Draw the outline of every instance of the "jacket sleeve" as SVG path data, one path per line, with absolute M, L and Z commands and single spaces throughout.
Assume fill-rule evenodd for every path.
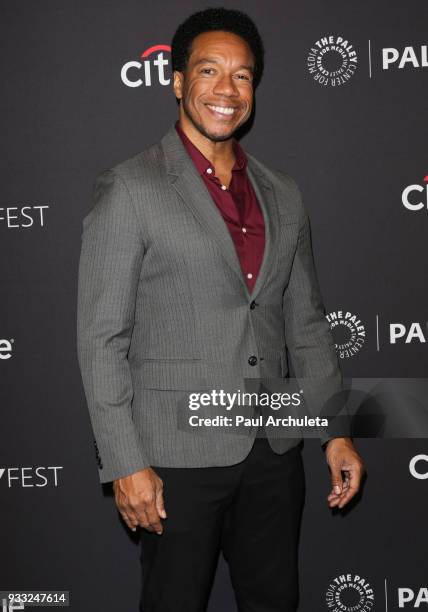
M 283 310 L 285 322 L 285 335 L 287 347 L 296 378 L 302 382 L 306 406 L 309 416 L 323 416 L 323 405 L 328 406 L 328 415 L 340 412 L 339 417 L 332 428 L 317 427 L 321 445 L 335 437 L 349 435 L 349 423 L 346 408 L 343 404 L 337 408 L 343 398 L 342 387 L 342 375 L 331 329 L 327 320 L 313 257 L 309 217 L 303 205 L 300 192 L 296 184 L 292 180 L 298 200 L 300 214 L 299 234 L 289 282 L 283 294 Z
M 144 254 L 144 245 L 129 191 L 122 178 L 113 170 L 107 170 L 98 176 L 95 183 L 92 208 L 83 221 L 82 241 L 78 275 L 77 332 L 77 350 L 80 369 L 97 451 L 100 482 L 108 482 L 148 467 L 149 463 L 143 451 L 132 417 L 133 388 L 129 363 L 127 357 L 133 328 L 136 297 L 141 266 Z

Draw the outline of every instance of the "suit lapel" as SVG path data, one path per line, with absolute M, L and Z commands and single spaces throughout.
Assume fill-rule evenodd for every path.
M 251 156 L 247 155 L 248 159 L 247 172 L 255 192 L 263 214 L 265 229 L 265 247 L 262 262 L 256 282 L 251 295 L 252 300 L 256 298 L 263 286 L 270 270 L 272 266 L 275 254 L 275 249 L 278 227 L 278 213 L 273 186 Z
M 255 286 L 251 294 L 249 293 L 231 235 L 222 216 L 181 141 L 174 126 L 162 138 L 161 144 L 165 157 L 167 169 L 171 184 L 182 200 L 189 208 L 198 220 L 211 234 L 217 242 L 221 253 L 228 264 L 238 275 L 248 299 L 254 299 L 261 289 L 272 262 L 274 241 L 277 224 L 277 210 L 272 186 L 252 158 L 248 156 L 247 172 L 256 194 L 263 214 L 265 226 L 265 247 L 262 263 Z

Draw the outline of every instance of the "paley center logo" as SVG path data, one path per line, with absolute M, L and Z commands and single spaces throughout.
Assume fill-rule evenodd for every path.
M 421 609 L 426 608 L 428 604 L 428 587 L 424 586 L 416 589 L 407 587 L 402 587 L 398 588 L 398 608 L 417 609 Z
M 386 335 L 388 345 L 394 345 L 425 344 L 428 342 L 428 321 L 408 321 L 382 322 L 379 313 L 376 316 L 376 327 L 377 349 L 379 352 L 381 348 L 382 338 Z
M 408 323 L 389 323 L 389 336 L 390 344 L 402 343 L 407 344 L 414 342 L 421 344 L 427 343 L 427 338 L 423 330 L 423 323 L 415 321 Z M 425 322 L 425 326 L 428 330 L 428 322 Z
M 374 603 L 375 599 L 374 592 L 367 579 L 356 574 L 347 573 L 339 576 L 333 579 L 326 591 L 326 600 L 327 608 L 332 612 L 371 612 L 374 608 Z
M 382 48 L 382 70 L 388 70 L 394 68 L 398 69 L 411 68 L 415 69 L 428 67 L 428 45 L 422 45 L 418 47 L 408 46 L 403 48 L 387 47 Z
M 423 179 L 421 184 L 413 184 L 406 186 L 402 192 L 402 203 L 405 208 L 410 211 L 419 211 L 425 208 L 428 210 L 428 174 Z
M 171 46 L 163 44 L 158 44 L 148 47 L 140 56 L 140 61 L 132 60 L 125 63 L 121 70 L 121 79 L 125 86 L 134 88 L 142 86 L 148 87 L 159 84 L 165 86 L 169 85 L 171 81 L 170 72 L 170 58 Z
M 366 338 L 366 331 L 364 325 L 358 316 L 349 311 L 338 310 L 329 313 L 326 317 L 330 325 L 336 345 L 336 349 L 340 358 L 348 358 L 354 356 L 361 349 L 365 342 Z
M 358 61 L 357 54 L 353 45 L 342 36 L 329 35 L 321 38 L 314 43 L 309 52 L 307 59 L 307 65 L 309 72 L 313 77 L 315 81 L 324 86 L 340 86 L 347 82 L 354 74 L 356 70 Z
M 307 68 L 315 81 L 323 86 L 339 86 L 349 81 L 356 72 L 358 61 L 357 53 L 353 44 L 343 36 L 335 35 L 327 35 L 320 38 L 312 45 L 307 56 Z M 371 79 L 383 73 L 391 73 L 428 68 L 428 44 L 401 46 L 384 46 L 377 40 L 367 39 L 367 60 L 366 64 L 369 78 Z

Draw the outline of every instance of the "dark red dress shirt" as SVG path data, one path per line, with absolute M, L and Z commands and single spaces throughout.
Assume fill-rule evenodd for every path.
M 233 240 L 248 290 L 251 292 L 255 284 L 262 261 L 265 243 L 264 219 L 256 195 L 246 172 L 247 158 L 244 152 L 235 139 L 233 143 L 236 160 L 232 170 L 232 178 L 228 188 L 222 184 L 215 174 L 215 168 L 186 135 L 177 122 L 175 127 L 188 153 L 193 161 L 221 214 L 227 226 Z

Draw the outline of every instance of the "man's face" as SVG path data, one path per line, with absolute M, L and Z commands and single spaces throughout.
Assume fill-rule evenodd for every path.
M 233 134 L 250 116 L 253 104 L 253 79 L 254 57 L 247 43 L 237 35 L 221 31 L 201 33 L 194 39 L 185 73 L 174 71 L 174 91 L 177 98 L 181 100 L 181 110 L 185 116 L 201 134 L 213 141 L 221 141 L 229 139 Z

